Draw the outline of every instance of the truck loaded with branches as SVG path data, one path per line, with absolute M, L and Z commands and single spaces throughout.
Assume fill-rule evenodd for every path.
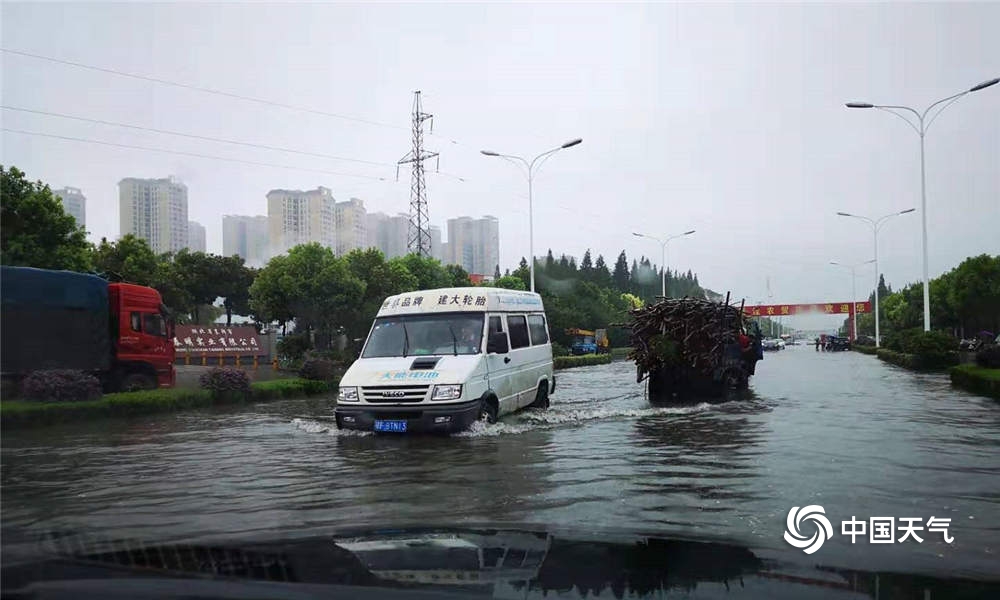
M 669 402 L 682 398 L 731 398 L 733 393 L 747 389 L 749 377 L 754 374 L 756 362 L 762 359 L 761 335 L 756 323 L 745 318 L 742 307 L 730 305 L 728 295 L 724 303 L 693 298 L 663 299 L 654 304 L 634 308 L 629 311 L 630 322 L 624 326 L 629 330 L 631 349 L 627 357 L 636 362 L 638 382 L 647 381 L 649 399 L 655 403 Z

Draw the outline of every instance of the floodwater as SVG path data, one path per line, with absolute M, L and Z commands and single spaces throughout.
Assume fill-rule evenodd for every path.
M 77 531 L 154 541 L 187 540 L 325 528 L 396 527 L 407 525 L 534 524 L 591 531 L 612 530 L 739 543 L 763 557 L 850 568 L 993 579 L 1000 576 L 1000 403 L 953 389 L 942 374 L 915 374 L 856 353 L 818 353 L 809 345 L 767 354 L 751 381 L 752 397 L 746 401 L 667 408 L 651 408 L 629 362 L 560 371 L 550 411 L 522 413 L 450 438 L 341 433 L 331 426 L 332 399 L 291 401 L 3 433 L 2 448 L 2 519 L 5 532 Z M 877 517 L 920 518 L 924 525 L 931 516 L 950 519 L 948 545 L 940 532 L 918 531 L 924 542 L 871 544 L 866 534 L 852 541 L 841 533 L 841 521 Z M 808 505 L 822 505 L 835 533 L 816 553 L 808 556 L 783 541 L 788 509 Z M 807 536 L 816 530 L 812 523 L 802 526 Z

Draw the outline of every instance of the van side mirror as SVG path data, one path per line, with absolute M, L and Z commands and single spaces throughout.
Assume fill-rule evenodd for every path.
M 509 347 L 506 333 L 502 332 L 491 332 L 488 338 L 487 349 L 487 353 L 505 354 L 509 352 Z

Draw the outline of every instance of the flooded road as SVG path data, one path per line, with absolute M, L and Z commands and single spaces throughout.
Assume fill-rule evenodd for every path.
M 526 523 L 594 530 L 608 529 L 734 542 L 752 549 L 758 556 L 858 568 L 982 578 L 1000 578 L 1000 403 L 952 389 L 944 375 L 915 374 L 856 353 L 820 353 L 802 346 L 767 354 L 751 384 L 754 396 L 746 402 L 666 408 L 650 408 L 630 362 L 560 371 L 551 410 L 509 416 L 499 423 L 446 439 L 345 434 L 332 429 L 330 400 L 295 401 L 4 433 L 2 444 L 3 529 L 24 531 L 71 530 L 160 541 L 330 527 L 395 527 L 410 524 Z M 923 543 L 870 544 L 866 535 L 854 543 L 841 533 L 841 521 L 881 516 L 950 518 L 950 546 L 939 533 L 920 531 Z M 835 534 L 815 555 L 807 556 L 784 542 L 785 517 L 792 506 L 823 505 Z

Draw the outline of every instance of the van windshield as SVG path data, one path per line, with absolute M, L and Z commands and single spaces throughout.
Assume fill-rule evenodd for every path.
M 481 350 L 484 318 L 482 314 L 445 314 L 441 315 L 415 315 L 384 317 L 377 318 L 361 358 L 459 354 L 478 354 Z

